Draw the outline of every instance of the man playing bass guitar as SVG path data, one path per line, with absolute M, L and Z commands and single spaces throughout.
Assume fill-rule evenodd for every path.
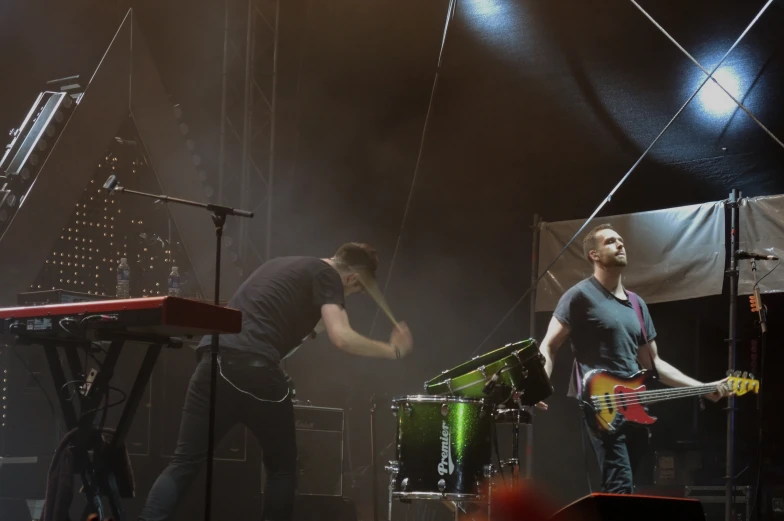
M 642 411 L 637 394 L 623 403 L 612 401 L 613 389 L 596 397 L 593 403 L 586 399 L 582 389 L 586 375 L 591 376 L 593 370 L 606 370 L 616 375 L 631 377 L 642 368 L 656 371 L 661 382 L 669 387 L 702 389 L 683 389 L 683 393 L 692 395 L 703 394 L 714 402 L 729 394 L 724 379 L 707 385 L 689 377 L 659 357 L 655 340 L 656 332 L 646 305 L 640 298 L 623 287 L 621 275 L 628 262 L 623 239 L 608 223 L 593 228 L 583 240 L 584 255 L 593 266 L 593 275 L 570 288 L 559 300 L 540 348 L 545 358 L 546 373 L 551 375 L 557 349 L 570 338 L 575 358 L 574 373 L 568 395 L 579 398 L 584 409 L 602 409 L 620 417 L 626 406 Z M 633 494 L 633 469 L 648 446 L 648 429 L 643 422 L 625 421 L 621 424 L 612 424 L 597 414 L 594 422 L 586 414 L 586 426 L 602 475 L 602 492 Z M 539 404 L 540 408 L 546 409 L 546 404 Z

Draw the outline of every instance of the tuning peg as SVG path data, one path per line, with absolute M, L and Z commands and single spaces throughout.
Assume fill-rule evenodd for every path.
M 733 372 L 733 375 L 734 377 L 739 378 L 741 377 L 741 371 L 737 370 Z
M 748 378 L 753 380 L 754 378 L 754 377 L 753 373 L 749 373 L 748 376 Z
M 728 369 L 726 372 L 725 376 L 730 377 L 733 375 L 732 372 L 732 370 Z
M 746 371 L 744 371 L 741 376 L 743 379 L 747 379 L 748 377 L 748 372 Z

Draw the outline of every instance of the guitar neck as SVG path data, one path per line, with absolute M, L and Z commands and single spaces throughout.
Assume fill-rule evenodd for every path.
M 640 402 L 644 404 L 652 403 L 679 398 L 699 396 L 710 394 L 716 392 L 719 388 L 714 384 L 692 387 L 685 387 L 657 390 L 643 391 L 635 393 Z

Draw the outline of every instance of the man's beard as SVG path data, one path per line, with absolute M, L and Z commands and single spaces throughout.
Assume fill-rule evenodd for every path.
M 623 267 L 627 266 L 628 261 L 625 255 L 622 256 L 614 255 L 608 257 L 604 263 L 603 263 L 605 267 L 609 268 L 614 267 Z

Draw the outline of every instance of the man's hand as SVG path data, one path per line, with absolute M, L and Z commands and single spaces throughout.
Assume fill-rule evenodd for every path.
M 704 396 L 708 399 L 714 402 L 716 402 L 725 397 L 729 396 L 733 394 L 733 392 L 729 390 L 727 385 L 728 377 L 727 378 L 708 384 L 716 386 L 717 391 L 715 392 Z
M 548 410 L 548 405 L 544 402 L 541 401 L 535 404 L 535 408 L 541 410 L 545 411 Z
M 399 322 L 397 326 L 393 330 L 390 337 L 390 344 L 398 350 L 402 359 L 411 352 L 413 348 L 413 340 L 412 335 L 406 323 L 404 322 Z

